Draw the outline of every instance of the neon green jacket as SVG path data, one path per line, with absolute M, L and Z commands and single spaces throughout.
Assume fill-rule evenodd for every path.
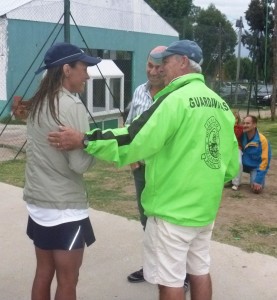
M 213 222 L 216 216 L 220 204 L 224 183 L 230 180 L 237 175 L 239 165 L 237 140 L 234 134 L 234 117 L 227 104 L 216 94 L 205 85 L 203 76 L 199 74 L 188 74 L 176 79 L 156 95 L 153 105 L 136 119 L 128 127 L 102 131 L 98 128 L 87 133 L 91 141 L 86 148 L 87 152 L 103 160 L 116 162 L 118 166 L 124 165 L 144 159 L 146 164 L 146 185 L 142 195 L 142 203 L 146 216 L 155 216 L 171 223 L 183 226 L 204 226 Z

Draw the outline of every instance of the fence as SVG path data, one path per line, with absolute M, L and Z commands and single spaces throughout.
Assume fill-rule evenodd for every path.
M 23 6 L 19 11 L 15 10 L 10 13 L 10 20 L 0 16 L 0 112 L 6 112 L 5 117 L 0 114 L 0 161 L 15 158 L 22 157 L 20 153 L 24 152 L 26 137 L 26 126 L 22 124 L 15 124 L 10 115 L 10 107 L 14 95 L 20 95 L 27 99 L 32 95 L 39 81 L 33 77 L 34 71 L 33 58 L 42 61 L 45 50 L 54 40 L 63 38 L 63 1 L 49 1 L 29 1 L 37 3 L 32 8 Z M 93 7 L 98 13 L 97 28 L 87 28 L 92 17 L 91 10 L 88 6 L 88 1 L 72 1 L 74 5 L 78 2 L 79 6 L 74 7 L 71 23 L 71 31 L 75 41 L 83 45 L 83 50 L 93 55 L 112 60 L 124 74 L 124 108 L 132 98 L 132 91 L 140 80 L 136 79 L 145 77 L 145 61 L 135 61 L 134 52 L 123 49 L 124 38 L 129 39 L 129 43 L 139 42 L 139 49 L 143 48 L 149 50 L 151 44 L 167 44 L 168 39 L 164 38 L 167 33 L 164 28 L 170 27 L 173 33 L 174 29 L 170 26 L 164 26 L 157 15 L 151 11 L 145 9 L 139 20 L 137 12 L 132 13 L 125 8 L 121 11 L 113 9 L 110 15 L 98 7 Z M 197 27 L 188 24 L 187 20 L 183 18 L 179 20 L 182 26 L 178 29 L 182 37 L 192 39 L 206 36 L 206 32 L 210 33 L 209 43 L 212 47 L 211 52 L 204 61 L 203 72 L 217 73 L 216 69 L 222 68 L 220 53 L 227 47 L 224 43 L 234 36 L 215 26 Z M 243 83 L 236 84 L 227 82 L 209 81 L 208 85 L 226 100 L 230 107 L 242 109 L 249 108 L 254 111 L 259 111 L 260 107 L 253 96 L 250 84 Z M 141 32 L 136 32 L 134 36 L 129 35 L 128 26 L 130 30 L 136 31 L 139 26 L 145 26 L 151 32 L 150 36 L 142 36 Z M 113 23 L 115 14 L 117 16 L 116 23 L 118 27 L 106 28 L 103 24 Z M 46 5 L 43 9 L 43 16 L 47 17 L 47 22 L 42 23 L 39 5 Z M 123 39 L 117 38 L 120 25 L 125 28 Z M 15 64 L 13 58 L 3 63 L 11 53 L 15 57 L 21 57 Z M 96 38 L 101 46 L 92 49 L 91 45 Z M 113 98 L 113 107 L 119 108 L 119 99 Z M 157 31 L 165 40 L 153 41 L 152 39 L 157 38 Z M 99 106 L 104 106 L 105 99 L 102 97 L 99 101 Z M 80 20 L 82 30 L 74 20 Z M 7 98 L 10 102 L 6 106 Z M 118 1 L 120 6 L 123 1 Z M 25 20 L 30 20 L 29 25 Z M 49 8 L 50 3 L 54 7 Z M 119 115 L 123 112 L 119 110 Z M 91 46 L 86 47 L 87 43 Z

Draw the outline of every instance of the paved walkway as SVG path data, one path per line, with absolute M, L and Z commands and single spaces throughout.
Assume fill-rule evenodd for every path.
M 90 216 L 95 232 L 97 240 L 94 245 L 86 249 L 84 259 L 80 274 L 78 289 L 79 300 L 158 300 L 157 288 L 147 283 L 131 284 L 127 282 L 126 277 L 129 273 L 137 269 L 141 264 L 142 237 L 143 233 L 139 222 L 125 219 L 121 217 L 90 209 Z M 29 300 L 31 287 L 35 266 L 34 250 L 31 242 L 25 234 L 27 215 L 24 203 L 22 199 L 22 189 L 0 183 L 0 220 L 1 224 L 0 231 L 0 300 Z M 212 242 L 211 252 L 212 256 L 212 266 L 211 273 L 213 281 L 213 300 L 277 300 L 277 260 L 273 257 L 255 253 L 251 254 L 244 252 L 237 248 L 216 242 Z

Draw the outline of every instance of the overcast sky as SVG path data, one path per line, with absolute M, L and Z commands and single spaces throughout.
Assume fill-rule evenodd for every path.
M 233 24 L 235 24 L 236 20 L 240 18 L 245 16 L 245 11 L 247 10 L 251 0 L 193 0 L 193 4 L 196 6 L 199 6 L 206 9 L 212 2 L 219 11 L 226 15 L 227 19 Z M 245 25 L 246 27 L 246 23 L 244 20 Z

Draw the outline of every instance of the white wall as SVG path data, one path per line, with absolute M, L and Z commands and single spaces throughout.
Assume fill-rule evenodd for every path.
M 70 0 L 70 6 L 72 15 L 76 23 L 80 26 L 85 26 L 129 31 L 175 36 L 179 34 L 165 21 L 146 3 L 142 0 Z M 52 22 L 56 23 L 60 18 L 64 11 L 64 0 L 33 0 L 11 11 L 6 14 L 8 19 L 17 19 L 37 21 Z M 71 24 L 73 24 L 73 20 L 71 20 Z M 61 21 L 63 24 L 63 19 Z
M 7 42 L 7 29 L 6 31 L 7 25 L 7 20 L 5 19 L 0 18 L 0 101 L 3 100 L 7 100 L 6 78 L 7 68 L 7 59 L 8 55 Z

